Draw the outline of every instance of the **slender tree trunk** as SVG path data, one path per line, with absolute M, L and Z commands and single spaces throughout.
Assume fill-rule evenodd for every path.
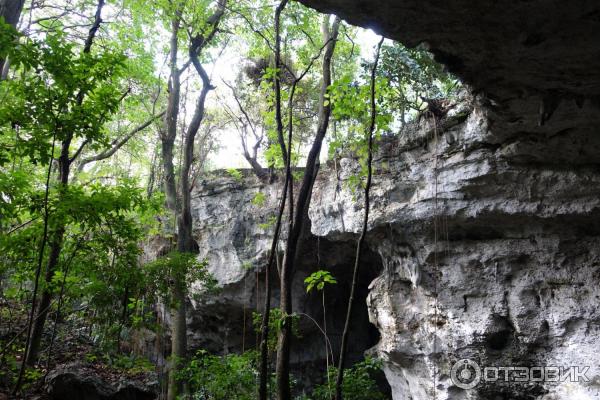
M 149 176 L 148 178 L 146 191 L 147 197 L 149 200 L 151 198 L 154 192 L 154 188 L 155 182 L 157 179 L 157 164 L 156 166 L 157 158 L 157 151 L 156 146 L 154 149 L 152 158 L 149 170 Z
M 26 365 L 33 366 L 37 360 L 42 336 L 50 305 L 52 298 L 52 294 L 49 287 L 51 283 L 58 265 L 63 244 L 63 240 L 66 229 L 66 226 L 63 221 L 57 221 L 50 247 L 50 251 L 45 274 L 45 286 L 40 299 L 37 314 L 31 334 L 30 343 L 25 362 Z M 59 190 L 59 195 L 62 196 L 68 188 L 69 182 L 70 169 L 72 162 L 69 152 L 73 136 L 70 132 L 62 142 L 61 147 L 61 153 L 58 160 L 59 175 L 58 180 L 60 185 Z M 83 100 L 83 93 L 78 94 L 78 101 L 80 105 Z M 97 16 L 103 5 L 103 1 L 99 1 Z M 86 45 L 83 50 L 89 53 L 89 48 L 86 40 Z M 91 47 L 91 41 L 88 37 L 89 45 Z
M 199 250 L 192 233 L 193 225 L 191 210 L 190 168 L 192 164 L 195 136 L 204 117 L 204 105 L 208 92 L 213 89 L 206 74 L 196 58 L 193 64 L 202 71 L 203 87 L 197 103 L 196 110 L 185 136 L 183 159 L 180 180 L 182 198 L 180 213 L 177 220 L 178 231 L 177 248 L 178 252 L 196 254 Z M 169 400 L 173 399 L 182 392 L 182 382 L 178 382 L 176 375 L 187 355 L 187 332 L 186 315 L 187 285 L 185 272 L 174 278 L 173 299 L 176 307 L 173 316 L 172 341 L 172 359 L 173 367 L 169 376 Z
M 49 310 L 52 298 L 52 294 L 49 288 L 57 267 L 62 249 L 64 236 L 66 229 L 65 221 L 57 221 L 53 234 L 48 261 L 46 268 L 45 279 L 46 285 L 42 293 L 35 321 L 31 333 L 29 347 L 26 352 L 25 365 L 32 366 L 37 360 L 39 353 L 39 349 L 45 324 Z M 61 146 L 61 153 L 58 160 L 60 192 L 59 196 L 63 196 L 69 185 L 69 177 L 71 165 L 75 156 L 71 159 L 69 151 L 73 137 L 73 133 L 69 132 L 63 140 Z M 93 41 L 102 21 L 101 16 L 102 9 L 104 5 L 104 0 L 98 0 L 96 10 L 94 23 L 90 29 L 83 50 L 84 53 L 90 53 Z M 85 93 L 81 90 L 77 95 L 77 103 L 82 104 L 84 99 Z
M 271 245 L 268 262 L 265 271 L 265 293 L 263 313 L 261 323 L 260 360 L 259 383 L 259 400 L 267 400 L 268 393 L 267 389 L 268 377 L 268 343 L 269 329 L 271 290 L 270 276 L 274 262 L 278 259 L 277 250 L 277 246 L 280 234 L 282 219 L 285 209 L 288 186 L 290 182 L 290 168 L 286 168 L 286 173 L 284 185 L 282 191 L 281 199 L 274 234 Z
M 258 177 L 260 181 L 264 182 L 268 182 L 268 178 L 269 178 L 267 171 L 263 168 L 257 160 L 256 157 L 252 157 L 246 150 L 244 153 L 244 157 L 246 160 L 250 165 L 255 175 Z
M 205 114 L 205 103 L 208 93 L 214 89 L 207 74 L 199 60 L 199 55 L 202 50 L 212 39 L 216 33 L 220 21 L 225 12 L 226 0 L 220 0 L 216 11 L 207 19 L 207 23 L 211 28 L 210 32 L 192 38 L 189 51 L 190 59 L 202 81 L 203 85 L 197 101 L 194 113 L 184 137 L 183 157 L 179 181 L 181 196 L 181 204 L 176 207 L 177 195 L 173 165 L 173 147 L 177 129 L 177 121 L 179 109 L 180 72 L 177 68 L 177 36 L 181 19 L 181 12 L 176 13 L 172 26 L 171 51 L 171 91 L 176 93 L 177 99 L 170 97 L 166 115 L 167 123 L 167 134 L 163 141 L 163 155 L 168 206 L 177 214 L 177 252 L 196 254 L 198 250 L 198 246 L 193 237 L 193 223 L 191 211 L 191 197 L 190 172 L 193 161 L 195 139 Z M 173 277 L 174 285 L 172 294 L 174 303 L 173 316 L 171 367 L 169 372 L 167 400 L 174 400 L 183 393 L 183 382 L 177 379 L 177 374 L 181 369 L 187 355 L 187 332 L 186 315 L 187 285 L 185 271 L 179 271 L 178 275 Z
M 45 277 L 46 284 L 39 303 L 38 313 L 31 334 L 30 344 L 25 361 L 26 365 L 32 366 L 37 360 L 42 336 L 52 297 L 49 286 L 54 276 L 55 271 L 58 264 L 63 244 L 63 238 L 66 230 L 66 226 L 63 221 L 58 221 L 53 236 Z M 68 133 L 66 138 L 62 141 L 60 158 L 58 160 L 60 192 L 61 196 L 67 190 L 69 183 L 70 168 L 73 160 L 70 157 L 69 151 L 73 137 L 73 133 Z M 104 4 L 104 0 L 100 0 L 98 3 L 95 22 L 91 29 L 88 37 L 84 46 L 84 52 L 89 53 L 91 48 L 92 42 L 96 32 L 101 22 L 100 14 Z M 84 94 L 80 92 L 77 96 L 77 100 L 80 105 L 83 101 Z
M 166 132 L 161 132 L 162 155 L 163 167 L 164 187 L 167 208 L 173 212 L 177 212 L 177 195 L 175 179 L 175 170 L 173 160 L 173 153 L 175 140 L 177 133 L 177 124 L 179 112 L 180 92 L 181 87 L 180 78 L 180 74 L 177 64 L 178 42 L 178 35 L 180 27 L 181 14 L 181 10 L 178 10 L 171 24 L 170 53 L 169 57 L 170 73 L 170 77 L 168 85 L 169 92 L 167 108 L 165 115 L 165 122 Z
M 289 0 L 282 0 L 276 9 L 274 19 L 275 41 L 275 66 L 277 70 L 274 79 L 275 103 L 275 113 L 277 136 L 284 162 L 286 166 L 286 171 L 284 185 L 282 191 L 281 201 L 276 224 L 275 233 L 273 238 L 268 261 L 265 273 L 265 290 L 264 307 L 261 325 L 260 360 L 259 383 L 259 400 L 266 400 L 268 396 L 268 389 L 267 387 L 269 375 L 268 361 L 268 345 L 271 291 L 270 275 L 274 260 L 277 256 L 277 245 L 279 237 L 283 214 L 285 210 L 286 198 L 288 191 L 288 187 L 292 187 L 291 164 L 291 159 L 289 151 L 291 148 L 291 138 L 289 141 L 289 145 L 286 149 L 283 133 L 282 108 L 281 95 L 281 38 L 280 23 L 281 15 Z M 293 200 L 288 198 L 290 205 Z
M 285 165 L 287 162 L 287 155 L 286 146 L 284 141 L 283 130 L 281 99 L 281 75 L 283 68 L 281 60 L 281 42 L 280 25 L 281 15 L 289 0 L 282 0 L 276 9 L 275 14 L 275 67 L 277 71 L 274 77 L 275 103 L 275 114 L 277 132 L 278 136 L 277 136 L 284 163 Z
M 49 313 L 52 296 L 49 286 L 54 276 L 55 271 L 58 264 L 63 242 L 65 228 L 64 225 L 57 227 L 53 235 L 48 262 L 46 267 L 45 282 L 45 287 L 41 295 L 38 306 L 36 316 L 31 333 L 31 337 L 29 347 L 25 361 L 26 366 L 33 366 L 38 359 L 41 341 L 47 317 Z
M 171 340 L 172 344 L 171 357 L 171 366 L 169 370 L 167 400 L 174 400 L 183 393 L 183 382 L 177 379 L 177 374 L 181 369 L 187 354 L 187 337 L 186 308 L 187 292 L 186 287 L 185 276 L 178 276 L 174 278 L 174 287 L 172 292 L 173 296 L 174 308 L 172 311 L 172 317 Z
M 276 375 L 278 386 L 278 400 L 291 400 L 291 392 L 289 376 L 290 372 L 290 352 L 292 335 L 291 322 L 292 307 L 291 286 L 294 272 L 299 240 L 303 231 L 307 213 L 310 203 L 310 196 L 319 165 L 318 161 L 323 141 L 327 131 L 332 106 L 327 102 L 326 92 L 331 83 L 331 63 L 339 31 L 340 19 L 336 17 L 331 27 L 324 32 L 324 38 L 327 43 L 323 59 L 321 92 L 319 106 L 319 115 L 316 135 L 308 155 L 303 179 L 299 190 L 286 247 L 286 252 L 280 275 L 281 295 L 280 302 L 284 320 L 278 338 L 277 364 Z M 288 201 L 293 202 L 292 195 Z M 287 145 L 291 147 L 291 142 Z
M 181 8 L 176 10 L 171 25 L 171 30 L 169 64 L 171 69 L 168 87 L 169 94 L 165 119 L 166 132 L 161 132 L 161 146 L 162 156 L 165 200 L 167 209 L 171 212 L 175 219 L 178 211 L 176 181 L 175 183 L 174 149 L 179 112 L 180 92 L 181 85 L 180 80 L 180 72 L 177 65 L 178 47 L 178 37 L 181 20 Z M 185 291 L 181 286 L 184 278 L 177 276 L 172 276 L 171 278 L 174 283 L 172 294 L 174 306 L 171 310 L 172 317 L 171 340 L 172 344 L 171 355 L 168 371 L 168 381 L 167 400 L 175 400 L 182 389 L 176 375 L 186 351 Z M 169 230 L 175 230 L 176 220 L 170 220 L 167 224 Z
M 164 188 L 166 205 L 167 209 L 173 212 L 177 212 L 177 195 L 175 177 L 175 169 L 173 160 L 174 146 L 174 138 L 172 141 L 168 138 L 161 138 L 161 147 L 163 166 L 163 170 Z M 176 226 L 172 222 L 168 224 L 172 230 Z
M 20 18 L 24 3 L 24 0 L 0 0 L 0 19 L 3 18 L 6 23 L 16 28 Z M 0 80 L 5 80 L 8 73 L 9 60 L 5 60 L 0 57 Z
M 373 140 L 373 136 L 376 124 L 376 102 L 375 81 L 381 46 L 383 42 L 383 37 L 377 47 L 375 59 L 371 72 L 371 96 L 370 100 L 371 114 L 370 125 L 368 135 L 368 152 L 367 169 L 368 167 L 367 179 L 364 192 L 364 206 L 365 210 L 364 214 L 362 230 L 357 244 L 351 289 L 347 307 L 347 311 L 342 338 L 335 390 L 335 400 L 342 400 L 343 396 L 342 387 L 349 332 L 349 328 L 353 307 L 355 290 L 357 283 L 361 254 L 367 232 L 370 206 L 370 201 L 369 197 L 372 180 Z
M 261 136 L 257 132 L 254 124 L 239 98 L 234 87 L 225 83 L 230 89 L 239 109 L 244 116 L 245 122 L 240 118 L 241 126 L 234 122 L 240 133 L 241 143 L 244 157 L 251 167 L 254 173 L 262 182 L 267 183 L 269 180 L 269 173 L 260 164 L 257 160 L 258 152 L 264 138 L 264 132 Z M 256 141 L 252 148 L 252 155 L 250 152 L 247 141 L 248 133 L 248 128 L 252 133 Z M 276 124 L 282 128 L 283 125 L 281 121 L 280 121 Z
M 49 193 L 50 179 L 52 172 L 52 158 L 48 164 L 46 176 L 44 200 L 43 232 L 39 249 L 37 266 L 35 274 L 33 291 L 32 295 L 32 299 L 27 326 L 26 340 L 24 348 L 23 360 L 19 372 L 13 392 L 14 395 L 19 391 L 26 365 L 26 361 L 31 339 L 31 333 L 34 321 L 34 317 L 36 309 L 37 297 L 39 286 L 39 279 L 41 274 L 45 249 L 46 243 L 48 239 L 49 217 L 49 209 L 48 205 Z M 50 154 L 53 158 L 56 141 L 56 130 L 53 135 L 51 150 Z M 4 362 L 4 353 L 10 344 L 10 341 L 5 347 L 2 353 L 0 364 Z

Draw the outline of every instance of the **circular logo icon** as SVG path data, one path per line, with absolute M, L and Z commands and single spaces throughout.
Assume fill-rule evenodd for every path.
M 451 379 L 455 386 L 466 390 L 471 389 L 478 385 L 481 379 L 481 369 L 477 363 L 469 359 L 462 359 L 455 363 L 451 370 Z

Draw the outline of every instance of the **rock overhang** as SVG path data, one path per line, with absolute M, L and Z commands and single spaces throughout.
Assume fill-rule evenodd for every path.
M 377 1 L 357 0 L 298 0 L 304 4 L 326 13 L 335 13 L 350 23 L 372 29 L 378 33 L 409 46 L 425 44 L 438 60 L 471 87 L 473 92 L 482 94 L 490 112 L 490 127 L 506 136 L 519 133 L 532 133 L 548 136 L 575 130 L 585 133 L 600 123 L 600 3 L 593 1 L 563 2 L 551 0 L 483 0 L 479 1 L 459 0 L 381 0 Z

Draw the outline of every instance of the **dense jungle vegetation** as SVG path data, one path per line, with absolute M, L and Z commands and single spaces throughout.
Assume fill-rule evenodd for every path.
M 362 172 L 345 183 L 367 194 L 365 224 L 367 219 L 372 157 L 378 137 L 396 135 L 415 118 L 446 113 L 461 85 L 443 70 L 423 48 L 411 48 L 378 38 L 373 34 L 288 0 L 0 0 L 0 391 L 20 399 L 40 392 L 46 374 L 63 363 L 82 359 L 107 373 L 130 374 L 159 373 L 160 396 L 167 399 L 381 399 L 374 377 L 379 369 L 378 361 L 368 358 L 356 365 L 346 365 L 344 353 L 352 334 L 345 329 L 341 352 L 327 357 L 327 377 L 313 387 L 298 389 L 289 360 L 295 328 L 290 286 L 298 244 L 311 200 L 312 186 L 322 163 L 350 150 L 362 159 Z M 227 168 L 230 175 L 240 177 L 239 167 L 248 168 L 264 183 L 275 182 L 281 187 L 279 213 L 270 226 L 273 238 L 269 260 L 259 271 L 263 281 L 275 267 L 278 242 L 284 243 L 278 282 L 266 282 L 266 302 L 253 310 L 259 345 L 242 354 L 211 354 L 203 349 L 190 349 L 186 341 L 186 305 L 191 283 L 201 284 L 204 296 L 218 296 L 219 285 L 207 271 L 206 261 L 198 259 L 191 207 L 191 192 L 212 169 Z M 166 363 L 158 365 L 133 344 L 140 330 L 152 330 L 168 344 L 161 348 Z M 306 291 L 320 292 L 337 281 L 328 271 L 318 271 L 306 279 Z M 143 256 L 144 245 L 157 236 L 170 242 L 169 250 L 153 261 Z M 277 286 L 279 308 L 271 308 L 271 289 Z M 357 248 L 357 266 L 366 225 Z M 161 310 L 171 314 L 166 323 Z

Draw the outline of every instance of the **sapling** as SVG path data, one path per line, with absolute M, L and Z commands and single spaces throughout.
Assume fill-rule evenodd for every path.
M 304 280 L 305 281 L 307 294 L 313 289 L 321 292 L 322 296 L 323 322 L 323 331 L 325 342 L 326 370 L 326 374 L 328 382 L 328 388 L 329 396 L 331 399 L 331 388 L 329 376 L 329 355 L 328 344 L 329 342 L 327 334 L 326 316 L 325 295 L 325 286 L 329 284 L 336 284 L 337 280 L 333 277 L 329 271 L 324 270 L 320 270 L 313 273 Z M 334 361 L 332 358 L 332 364 Z

